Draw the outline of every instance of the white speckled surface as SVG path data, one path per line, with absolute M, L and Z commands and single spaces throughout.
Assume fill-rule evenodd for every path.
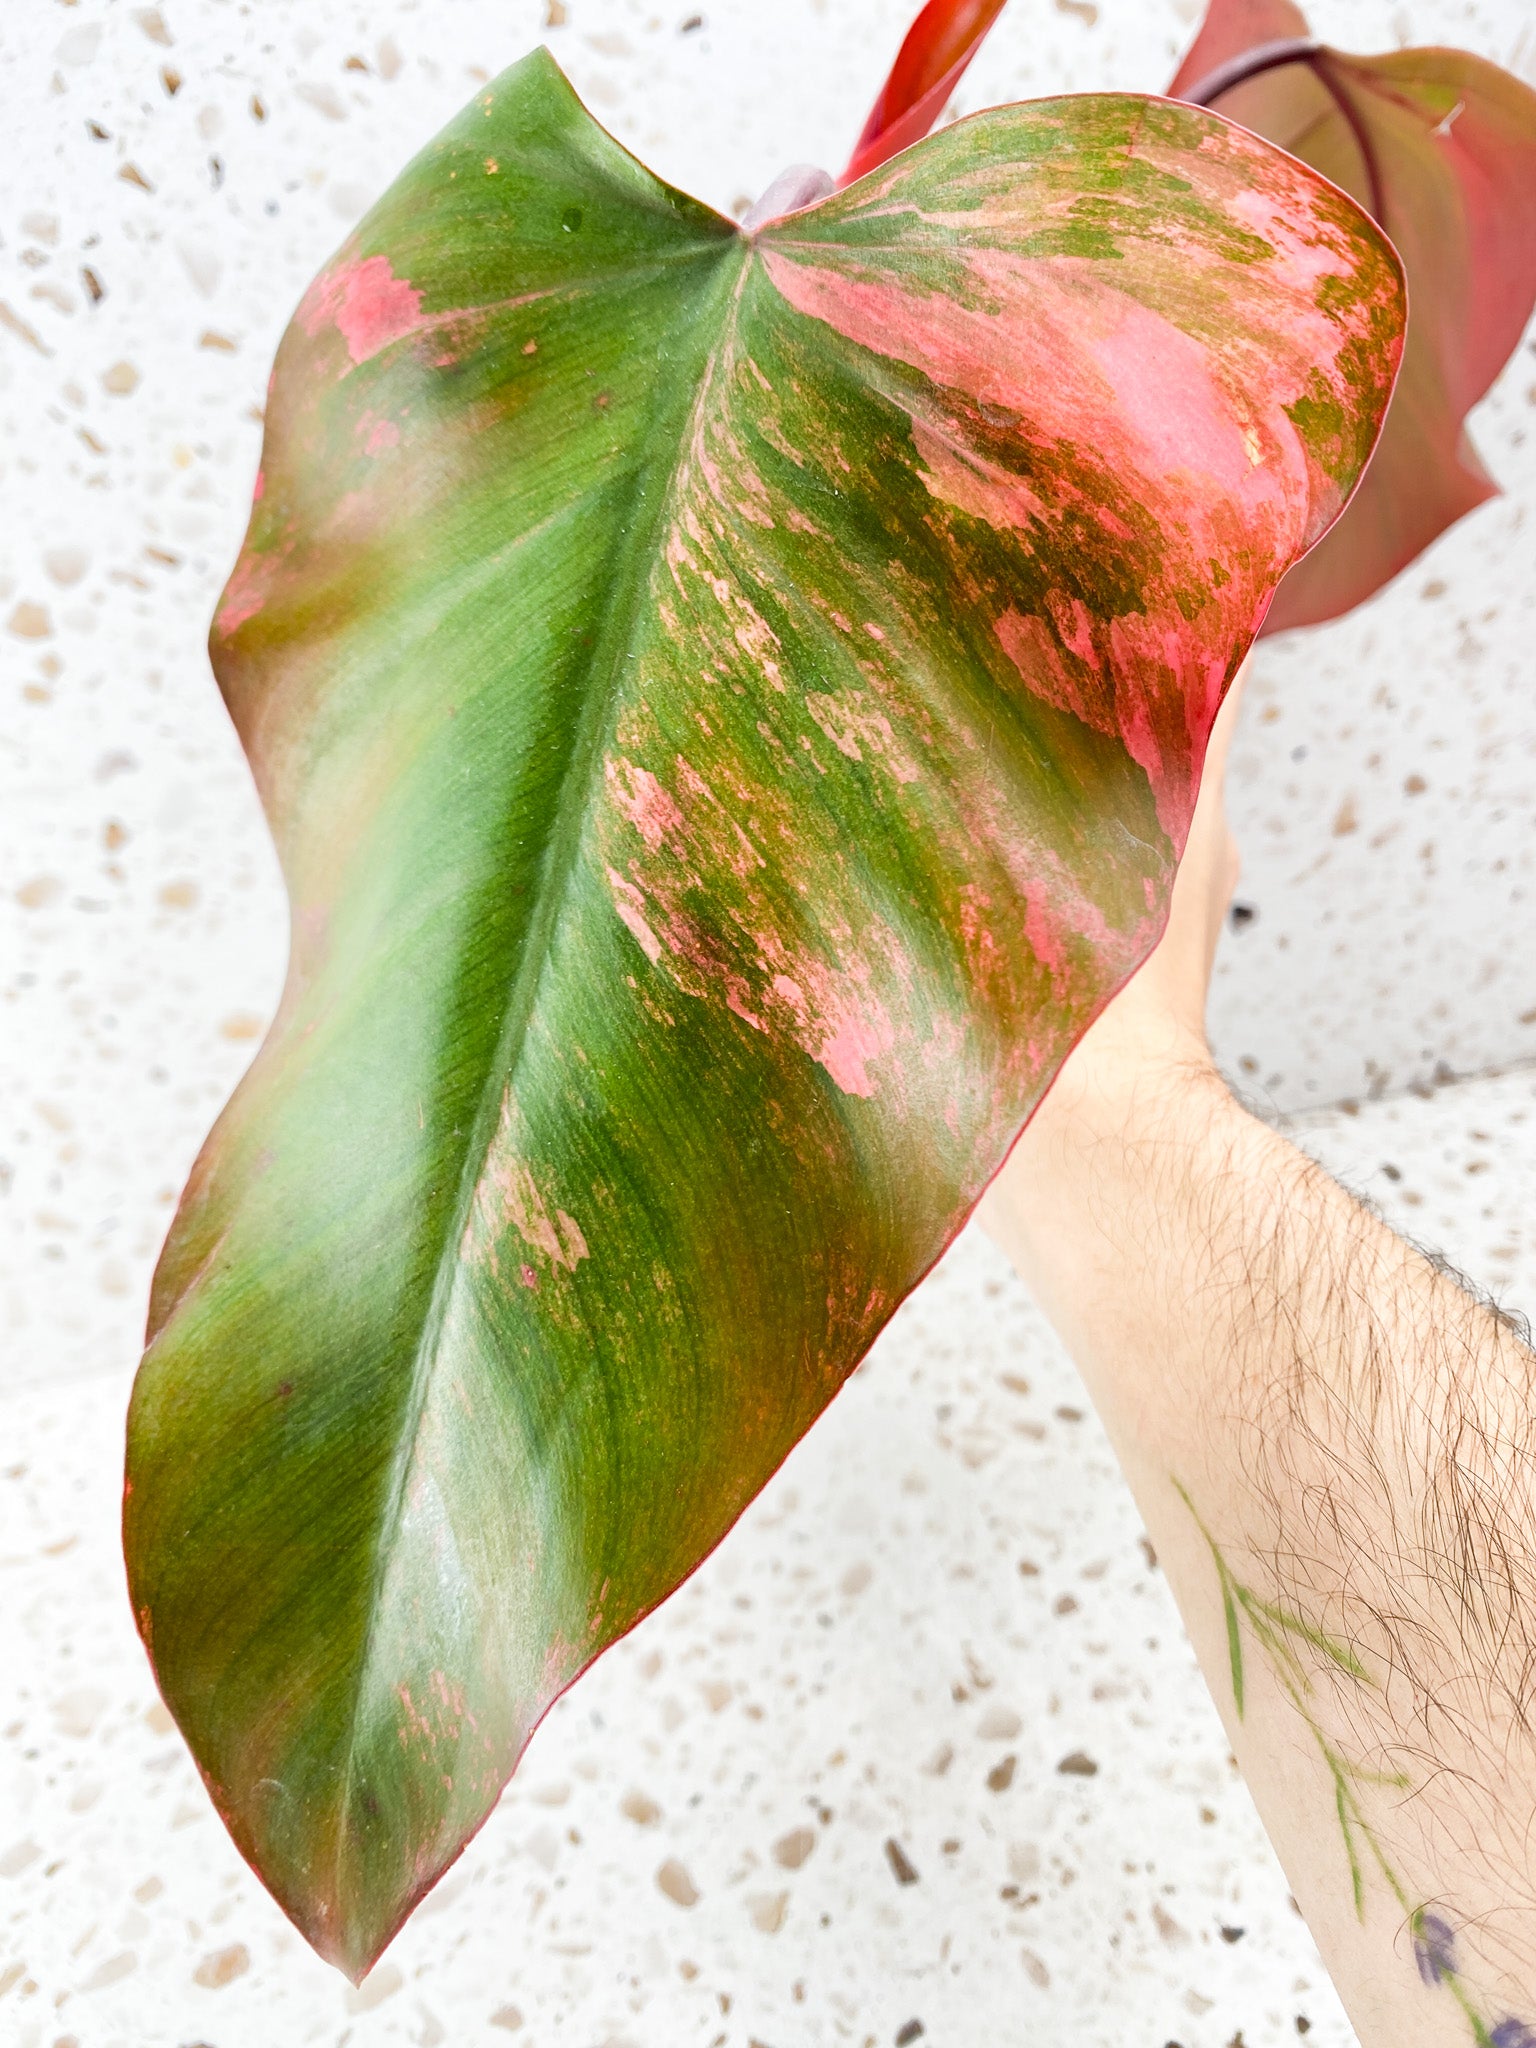
M 298 2043 L 570 2043 L 582 2048 L 890 2043 L 915 2018 L 931 2043 L 986 2048 L 1067 2038 L 1105 2048 L 1280 2048 L 1307 2019 L 1313 2048 L 1347 2048 L 1352 2039 L 1246 1795 L 1125 1491 L 1073 1371 L 999 1255 L 973 1230 L 910 1302 L 830 1412 L 688 1587 L 597 1667 L 551 1715 L 491 1823 L 357 1995 L 308 1952 L 236 1858 L 155 1695 L 127 1611 L 115 1539 L 119 1440 L 132 1333 L 126 1310 L 118 1369 L 66 1392 L 40 1387 L 0 1403 L 0 1599 L 9 1654 L 0 1688 L 0 2039 L 19 2048 Z M 1518 1303 L 1536 1304 L 1536 1075 L 1529 1071 L 1307 1119 L 1304 1141 L 1385 1213 Z M 917 1881 L 898 1883 L 886 1842 L 897 1842 Z
M 5 2048 L 266 2048 L 273 2042 L 569 2044 L 569 2048 L 1082 2041 L 1099 2048 L 1256 2048 L 1351 2039 L 1263 1839 L 1111 1461 L 1067 1363 L 992 1250 L 969 1235 L 914 1299 L 842 1399 L 694 1582 L 561 1704 L 484 1834 L 358 1997 L 309 1955 L 235 1857 L 160 1711 L 127 1614 L 115 1544 L 119 1438 L 150 1268 L 180 1178 L 275 1000 L 286 933 L 274 862 L 202 656 L 206 619 L 243 527 L 270 351 L 303 284 L 407 153 L 541 31 L 547 0 L 311 5 L 31 0 L 0 15 L 0 1381 L 0 2043 Z M 1233 776 L 1257 919 L 1228 945 L 1218 993 L 1220 1045 L 1252 1090 L 1282 1105 L 1387 1094 L 1306 1120 L 1307 1142 L 1402 1225 L 1520 1304 L 1536 1296 L 1536 1077 L 1527 1071 L 1394 1098 L 1403 1084 L 1536 1053 L 1530 909 L 1536 358 L 1526 348 L 1477 425 L 1481 446 L 1510 490 L 1354 621 L 1264 651 Z M 700 0 L 700 8 L 571 0 L 550 41 L 600 115 L 662 171 L 728 207 L 794 157 L 833 159 L 854 133 L 908 11 L 904 0 Z M 1198 12 L 1196 0 L 1015 1 L 960 104 L 1055 89 L 1159 83 Z M 1524 0 L 1331 0 L 1313 18 L 1351 44 L 1459 40 L 1536 75 L 1536 22 Z M 918 1874 L 898 1884 L 888 1838 Z M 1057 1771 L 1080 1750 L 1094 1776 Z

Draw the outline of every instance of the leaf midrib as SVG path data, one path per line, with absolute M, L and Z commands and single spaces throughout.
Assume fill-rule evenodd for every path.
M 445 1320 L 459 1269 L 458 1252 L 534 1010 L 590 809 L 590 793 L 626 653 L 631 645 L 655 549 L 691 439 L 688 429 L 710 391 L 715 366 L 729 338 L 754 251 L 739 236 L 690 259 L 713 272 L 700 287 L 690 317 L 681 311 L 675 330 L 692 340 L 659 375 L 649 431 L 609 560 L 622 566 L 615 597 L 605 605 L 603 629 L 586 664 L 586 686 L 555 803 L 531 911 L 508 995 L 500 1033 L 480 1091 L 458 1187 L 410 1369 L 411 1386 L 398 1439 L 372 1574 L 350 1719 L 339 1806 L 334 1895 L 345 1930 L 347 1868 L 358 1727 L 376 1645 L 378 1617 Z M 734 294 L 719 318 L 712 317 L 735 268 Z

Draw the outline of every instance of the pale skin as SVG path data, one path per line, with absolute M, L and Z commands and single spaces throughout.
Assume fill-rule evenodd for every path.
M 1237 1101 L 1214 1067 L 1203 1028 L 1210 968 L 1238 870 L 1220 796 L 1236 693 L 1219 721 L 1166 935 L 1152 957 L 1081 1041 L 989 1194 L 982 1216 L 1070 1347 L 1116 1448 L 1255 1800 L 1364 2048 L 1536 2048 L 1536 1358 L 1515 1327 L 1384 1225 Z

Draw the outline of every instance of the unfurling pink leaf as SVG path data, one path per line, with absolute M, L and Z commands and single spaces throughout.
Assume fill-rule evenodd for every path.
M 927 135 L 1002 10 L 1005 0 L 929 0 L 909 30 L 840 182 L 845 186 Z
M 1391 579 L 1452 523 L 1497 492 L 1464 429 L 1465 414 L 1487 390 L 1517 345 L 1536 299 L 1536 92 L 1476 55 L 1445 49 L 1406 50 L 1364 59 L 1306 43 L 1306 20 L 1288 0 L 1214 0 L 1200 34 L 1170 87 L 1171 94 L 1213 106 L 1319 169 L 1368 208 L 1393 237 L 1407 272 L 1411 317 L 1401 376 L 1384 432 L 1352 504 L 1331 532 L 1283 581 L 1264 631 L 1315 623 L 1346 612 Z M 1247 57 L 1253 75 L 1231 82 Z

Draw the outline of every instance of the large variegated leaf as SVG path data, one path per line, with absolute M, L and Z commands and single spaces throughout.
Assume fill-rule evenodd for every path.
M 197 1164 L 161 1264 L 130 1427 L 126 1535 L 133 1599 L 161 1684 L 238 1844 L 315 1945 L 359 1973 L 480 1824 L 551 1699 L 698 1564 L 813 1420 L 959 1226 L 1073 1042 L 1158 935 L 1212 717 L 1284 570 L 1337 512 L 1368 454 L 1394 375 L 1403 307 L 1391 246 L 1345 197 L 1219 117 L 1125 96 L 1005 108 L 949 130 L 857 187 L 752 236 L 657 181 L 595 125 L 542 52 L 494 84 L 411 166 L 308 293 L 279 351 L 253 523 L 213 631 L 213 661 L 278 841 L 292 898 L 293 962 L 278 1021 Z
M 1388 420 L 1361 488 L 1332 533 L 1287 576 L 1266 624 L 1269 632 L 1320 621 L 1348 611 L 1397 574 L 1443 530 L 1497 492 L 1462 423 L 1518 345 L 1536 299 L 1536 92 L 1492 63 L 1457 49 L 1407 49 L 1368 59 L 1305 43 L 1306 19 L 1291 0 L 1212 0 L 1204 25 L 1169 90 L 1216 107 L 1313 165 L 1359 200 L 1390 233 L 1405 265 L 1412 310 L 1401 376 Z

